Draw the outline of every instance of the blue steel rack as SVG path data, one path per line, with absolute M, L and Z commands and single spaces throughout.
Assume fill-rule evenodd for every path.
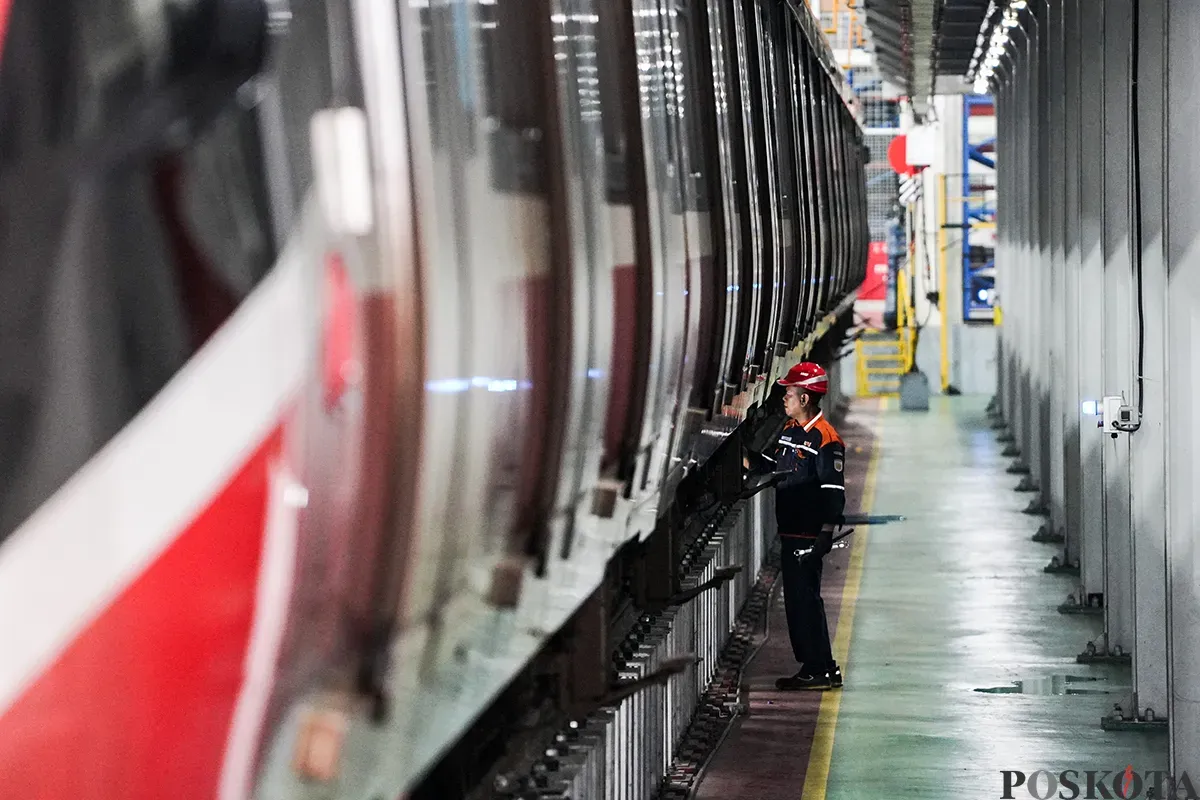
M 980 116 L 986 113 L 985 109 L 994 113 L 994 101 L 990 96 L 964 95 L 962 118 L 962 147 L 963 159 L 961 200 L 962 204 L 962 265 L 963 317 L 965 322 L 992 322 L 994 315 L 994 247 L 973 243 L 972 232 L 995 227 L 995 208 L 973 186 L 970 166 L 973 161 L 995 171 L 996 163 L 986 152 L 994 149 L 994 138 L 976 143 L 971 142 L 969 122 L 972 116 Z M 993 178 L 991 186 L 996 186 Z

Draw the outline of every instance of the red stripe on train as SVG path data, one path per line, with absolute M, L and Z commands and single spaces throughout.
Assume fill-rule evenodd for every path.
M 632 395 L 635 377 L 637 345 L 637 275 L 635 265 L 617 265 L 613 271 L 613 339 L 605 439 L 605 468 L 611 466 L 618 456 L 626 434 L 627 419 L 633 400 Z
M 231 719 L 243 678 L 244 664 L 253 617 L 268 498 L 269 465 L 280 456 L 282 429 L 275 430 L 195 521 L 67 647 L 57 660 L 0 719 L 0 797 L 39 800 L 208 800 L 215 797 Z
M 8 21 L 10 12 L 11 0 L 0 0 L 0 63 L 2 60 L 6 38 Z

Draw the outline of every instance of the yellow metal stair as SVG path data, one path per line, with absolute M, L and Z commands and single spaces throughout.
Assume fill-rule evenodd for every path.
M 914 357 L 914 330 L 912 323 L 915 317 L 907 287 L 909 282 L 907 274 L 903 269 L 896 274 L 896 297 L 900 299 L 897 308 L 897 327 L 893 330 L 871 330 L 863 332 L 856 340 L 856 373 L 857 393 L 858 397 L 885 396 L 895 396 L 899 394 L 901 377 L 910 371 Z
M 901 376 L 908 372 L 911 366 L 911 330 L 902 328 L 894 331 L 872 331 L 864 333 L 856 342 L 856 370 L 857 394 L 861 397 L 898 395 Z

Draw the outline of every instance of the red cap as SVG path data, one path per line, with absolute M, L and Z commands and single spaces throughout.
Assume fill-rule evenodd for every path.
M 797 386 L 817 394 L 825 394 L 828 389 L 828 380 L 826 371 L 820 366 L 811 362 L 803 362 L 792 367 L 784 378 L 778 381 L 779 386 Z

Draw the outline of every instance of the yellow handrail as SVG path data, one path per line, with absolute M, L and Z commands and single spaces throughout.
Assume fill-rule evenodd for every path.
M 838 30 L 838 15 L 840 3 L 840 0 L 833 0 L 833 7 L 831 15 L 831 18 L 833 22 L 833 29 L 825 29 L 823 31 L 826 35 L 831 37 L 837 34 Z
M 915 361 L 914 339 L 916 312 L 909 289 L 914 279 L 909 270 L 914 262 L 913 242 L 909 242 L 909 261 L 906 268 L 898 270 L 895 275 L 896 325 L 894 341 L 887 338 L 873 338 L 869 341 L 860 338 L 855 342 L 856 359 L 855 370 L 858 396 L 864 397 L 894 394 L 894 390 L 879 391 L 872 388 L 881 383 L 877 376 L 873 382 L 872 375 L 896 376 L 895 380 L 912 369 Z M 894 344 L 894 353 L 867 352 L 868 348 Z M 868 362 L 873 358 L 877 361 L 899 362 L 900 367 L 880 366 L 869 367 Z M 882 330 L 875 332 L 882 334 Z
M 844 11 L 848 17 L 847 50 L 864 47 L 866 43 L 866 38 L 863 27 L 858 18 L 857 7 L 847 1 Z M 832 0 L 832 8 L 830 12 L 830 16 L 832 27 L 823 29 L 831 45 L 835 45 L 835 38 L 840 30 L 840 20 L 843 12 L 842 0 Z M 811 0 L 805 0 L 807 6 L 811 9 Z M 851 64 L 844 64 L 842 68 L 851 68 Z

